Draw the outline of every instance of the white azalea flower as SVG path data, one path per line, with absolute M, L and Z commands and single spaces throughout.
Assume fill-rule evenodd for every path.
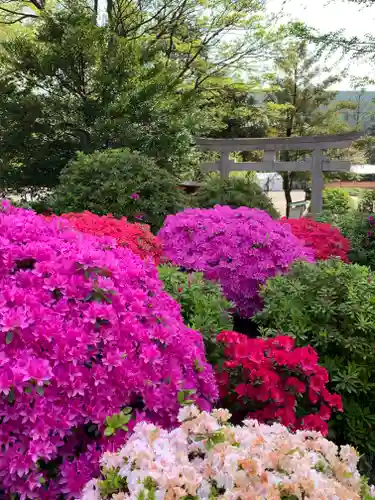
M 150 494 L 155 500 L 176 499 L 193 496 L 201 500 L 209 500 L 215 490 L 218 500 L 257 499 L 261 500 L 280 498 L 280 491 L 284 496 L 314 500 L 361 500 L 361 478 L 357 468 L 358 457 L 354 449 L 348 446 L 339 448 L 316 432 L 300 431 L 294 434 L 280 424 L 266 425 L 253 420 L 246 420 L 243 426 L 231 426 L 225 422 L 228 414 L 225 410 L 215 410 L 212 414 L 201 412 L 195 406 L 182 408 L 179 417 L 181 424 L 177 429 L 167 431 L 150 424 L 141 423 L 136 426 L 132 435 L 118 453 L 105 453 L 100 461 L 103 466 L 117 469 L 120 477 L 126 478 L 126 486 L 123 491 L 115 491 L 110 500 L 133 500 L 143 495 L 146 499 Z M 100 483 L 93 479 L 85 487 L 81 500 L 102 500 L 100 493 Z M 370 487 L 367 495 L 375 498 L 375 489 Z

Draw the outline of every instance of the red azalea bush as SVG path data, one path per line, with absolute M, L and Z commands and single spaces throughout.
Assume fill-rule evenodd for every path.
M 342 235 L 339 229 L 332 226 L 328 223 L 318 222 L 308 218 L 292 219 L 284 218 L 280 219 L 280 223 L 290 226 L 291 232 L 307 246 L 313 249 L 317 260 L 326 260 L 330 258 L 339 258 L 345 262 L 349 262 L 348 255 L 350 248 L 350 241 Z
M 133 252 L 138 255 L 143 259 L 152 258 L 156 265 L 160 264 L 160 259 L 162 251 L 162 246 L 160 240 L 152 234 L 148 225 L 139 223 L 129 223 L 126 217 L 118 219 L 109 214 L 104 216 L 99 216 L 88 211 L 80 213 L 69 213 L 60 215 L 65 219 L 68 220 L 71 226 L 80 231 L 98 236 L 105 236 L 115 238 L 119 245 L 127 247 Z
M 328 425 L 332 410 L 343 411 L 341 396 L 329 392 L 326 386 L 329 380 L 327 369 L 318 365 L 318 355 L 311 346 L 295 348 L 293 337 L 281 336 L 268 339 L 251 339 L 244 335 L 234 332 L 221 332 L 216 339 L 225 344 L 225 360 L 217 375 L 220 397 L 225 406 L 229 408 L 236 419 L 241 420 L 247 416 L 266 423 L 279 422 L 293 430 L 299 429 L 320 431 L 323 435 L 327 435 Z
M 212 367 L 206 362 L 201 334 L 184 326 L 178 304 L 165 292 L 154 265 L 143 261 L 127 249 L 115 245 L 113 239 L 99 238 L 73 230 L 57 218 L 48 221 L 32 212 L 3 204 L 0 211 L 0 486 L 8 497 L 44 500 L 78 498 L 82 486 L 99 472 L 98 459 L 103 451 L 118 449 L 138 420 L 146 420 L 168 428 L 177 423 L 177 415 L 183 400 L 190 399 L 207 410 L 218 395 Z

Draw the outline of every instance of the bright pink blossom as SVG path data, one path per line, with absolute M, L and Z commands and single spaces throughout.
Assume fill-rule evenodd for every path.
M 234 302 L 241 316 L 250 316 L 260 308 L 259 288 L 271 277 L 288 271 L 292 263 L 297 260 L 314 261 L 312 250 L 306 247 L 292 234 L 288 228 L 271 218 L 267 213 L 260 210 L 243 207 L 234 210 L 228 206 L 216 206 L 211 209 L 188 209 L 175 215 L 169 215 L 158 235 L 163 242 L 165 255 L 172 263 L 188 270 L 202 271 L 206 278 L 219 281 L 227 298 Z
M 199 333 L 189 329 L 183 323 L 177 303 L 165 293 L 153 264 L 142 260 L 127 249 L 117 245 L 115 241 L 96 237 L 73 230 L 64 219 L 54 218 L 47 220 L 31 211 L 16 209 L 5 202 L 0 211 L 0 484 L 7 497 L 17 493 L 21 498 L 46 500 L 76 497 L 87 479 L 98 473 L 97 457 L 106 449 L 114 450 L 124 442 L 128 433 L 120 430 L 111 439 L 103 436 L 106 417 L 118 413 L 125 407 L 132 407 L 130 431 L 138 420 L 146 420 L 168 427 L 175 425 L 180 404 L 178 395 L 181 390 L 190 389 L 189 398 L 209 409 L 217 394 L 213 371 L 205 359 L 203 342 Z M 56 478 L 47 473 L 49 461 L 56 470 Z

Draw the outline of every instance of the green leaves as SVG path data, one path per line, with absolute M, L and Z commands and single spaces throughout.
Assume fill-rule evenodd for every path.
M 174 176 L 156 165 L 155 161 L 143 154 L 125 149 L 109 149 L 111 150 L 97 152 L 90 155 L 79 155 L 76 161 L 72 162 L 62 173 L 60 185 L 56 192 L 54 207 L 57 212 L 64 212 L 73 210 L 77 212 L 89 209 L 94 213 L 101 215 L 111 213 L 116 217 L 126 216 L 130 222 L 141 222 L 150 224 L 153 229 L 160 229 L 166 214 L 175 213 L 184 207 L 184 194 L 176 188 L 177 180 Z M 93 268 L 85 270 L 86 276 L 106 272 Z M 136 201 L 130 196 L 134 193 L 139 193 L 139 197 Z
M 375 450 L 375 432 L 370 431 L 375 414 L 375 377 L 373 368 L 375 361 L 375 304 L 372 299 L 375 295 L 375 284 L 372 276 L 367 268 L 334 260 L 317 262 L 317 264 L 295 263 L 289 275 L 276 277 L 270 280 L 260 293 L 264 299 L 264 309 L 256 316 L 256 320 L 262 327 L 262 334 L 275 336 L 284 333 L 294 336 L 298 345 L 303 346 L 310 344 L 316 349 L 319 355 L 319 363 L 326 367 L 330 376 L 331 390 L 342 395 L 344 410 L 343 415 L 336 415 L 331 423 L 331 431 L 337 441 L 354 444 L 362 453 Z
M 11 331 L 9 331 L 6 336 L 5 338 L 5 342 L 8 346 L 12 341 L 14 336 L 14 333 Z
M 95 280 L 98 276 L 108 277 L 112 277 L 113 273 L 109 269 L 92 266 L 86 266 L 82 264 L 78 263 L 77 264 L 77 270 L 82 270 L 86 279 L 90 279 L 92 276 Z
M 345 191 L 338 189 L 331 188 L 323 190 L 323 210 L 339 216 L 348 213 L 353 207 L 353 203 L 352 199 L 349 194 Z
M 44 391 L 43 387 L 39 386 L 37 386 L 35 390 L 37 394 L 40 394 L 38 395 L 42 396 L 44 395 Z
M 102 472 L 104 479 L 99 481 L 98 484 L 100 492 L 102 498 L 108 498 L 112 495 L 121 491 L 126 491 L 127 485 L 126 478 L 122 477 L 118 474 L 118 470 L 112 469 L 104 469 Z
M 122 9 L 119 2 L 107 2 L 112 22 L 105 27 L 98 27 L 93 20 L 92 10 L 87 1 L 68 0 L 44 11 L 31 36 L 16 36 L 4 43 L 0 83 L 0 139 L 2 146 L 2 166 L 0 184 L 9 188 L 57 187 L 62 169 L 81 151 L 87 154 L 106 148 L 128 148 L 152 158 L 165 170 L 188 178 L 195 174 L 201 156 L 195 147 L 193 138 L 202 135 L 209 136 L 226 127 L 228 133 L 233 124 L 245 137 L 249 133 L 260 137 L 268 127 L 268 114 L 249 101 L 249 92 L 255 87 L 250 76 L 251 85 L 231 78 L 240 60 L 247 65 L 272 52 L 274 43 L 290 34 L 264 16 L 263 2 L 256 0 L 229 1 L 225 0 L 185 0 L 129 2 Z M 112 199 L 113 204 L 127 199 L 127 193 L 120 189 Z M 104 183 L 112 193 L 116 182 L 109 176 Z M 232 31 L 236 31 L 236 37 L 226 37 Z M 91 187 L 81 188 L 85 194 Z
M 177 399 L 180 405 L 183 406 L 189 405 L 194 403 L 194 400 L 190 399 L 186 399 L 191 395 L 196 393 L 196 390 L 194 389 L 185 389 L 180 391 L 179 391 L 177 395 Z
M 9 404 L 13 404 L 15 400 L 15 395 L 14 390 L 15 389 L 11 388 L 8 394 L 8 402 Z
M 93 301 L 97 302 L 102 303 L 102 302 L 110 304 L 112 303 L 112 297 L 115 293 L 111 290 L 105 290 L 101 288 L 97 287 L 94 287 L 92 291 L 85 297 L 84 301 L 87 302 Z
M 204 367 L 201 365 L 199 360 L 197 358 L 194 363 L 194 368 L 196 372 L 200 373 L 204 371 Z
M 209 451 L 211 449 L 218 444 L 225 442 L 226 438 L 223 431 L 219 430 L 209 435 L 207 439 L 206 446 Z
M 344 365 L 345 361 L 343 359 L 343 369 L 337 369 L 333 372 L 334 374 L 332 377 L 332 382 L 336 384 L 336 390 L 341 393 L 354 394 L 366 393 L 375 389 L 374 383 L 370 384 L 369 385 L 367 381 L 368 379 L 365 368 L 358 366 L 354 363 L 350 363 L 346 366 Z
M 225 442 L 226 438 L 223 429 L 219 429 L 219 430 L 212 433 L 204 434 L 200 435 L 196 435 L 196 440 L 199 441 L 206 441 L 206 446 L 209 451 L 211 449 L 218 444 Z
M 106 418 L 104 434 L 107 437 L 114 435 L 118 430 L 128 431 L 128 424 L 132 417 L 132 408 L 128 407 L 121 411 L 120 413 L 109 416 Z
M 230 311 L 232 305 L 222 294 L 219 284 L 208 281 L 204 279 L 202 273 L 186 273 L 180 272 L 177 268 L 170 266 L 160 266 L 158 269 L 159 277 L 163 282 L 166 290 L 181 306 L 181 312 L 185 323 L 191 328 L 198 331 L 202 334 L 205 345 L 207 358 L 213 365 L 217 365 L 222 357 L 223 351 L 223 345 L 216 342 L 216 338 L 217 334 L 224 330 L 229 330 L 233 329 L 233 323 Z M 203 368 L 196 359 L 194 369 L 199 372 Z
M 266 211 L 274 218 L 281 216 L 274 207 L 272 202 L 260 188 L 256 181 L 252 181 L 242 177 L 231 177 L 228 179 L 222 179 L 219 177 L 212 177 L 199 188 L 193 199 L 195 206 L 202 208 L 211 208 L 218 204 L 221 205 L 228 205 L 234 207 L 248 206 L 250 208 L 258 208 Z

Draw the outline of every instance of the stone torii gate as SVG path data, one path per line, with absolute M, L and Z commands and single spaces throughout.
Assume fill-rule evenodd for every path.
M 350 171 L 351 161 L 329 160 L 322 152 L 328 149 L 344 149 L 350 147 L 351 143 L 360 138 L 362 134 L 357 131 L 343 134 L 280 138 L 237 138 L 223 139 L 197 138 L 196 142 L 201 151 L 215 151 L 220 153 L 220 159 L 214 163 L 205 163 L 200 166 L 206 172 L 218 170 L 222 178 L 227 178 L 231 171 L 284 172 L 282 171 L 311 172 L 312 178 L 311 211 L 314 216 L 322 212 L 322 196 L 324 185 L 323 172 L 344 171 Z M 237 152 L 253 151 L 260 150 L 264 151 L 264 162 L 236 162 L 229 157 L 230 153 Z M 290 151 L 294 150 L 311 151 L 311 156 L 299 161 L 291 161 L 287 162 L 277 161 L 277 151 Z

